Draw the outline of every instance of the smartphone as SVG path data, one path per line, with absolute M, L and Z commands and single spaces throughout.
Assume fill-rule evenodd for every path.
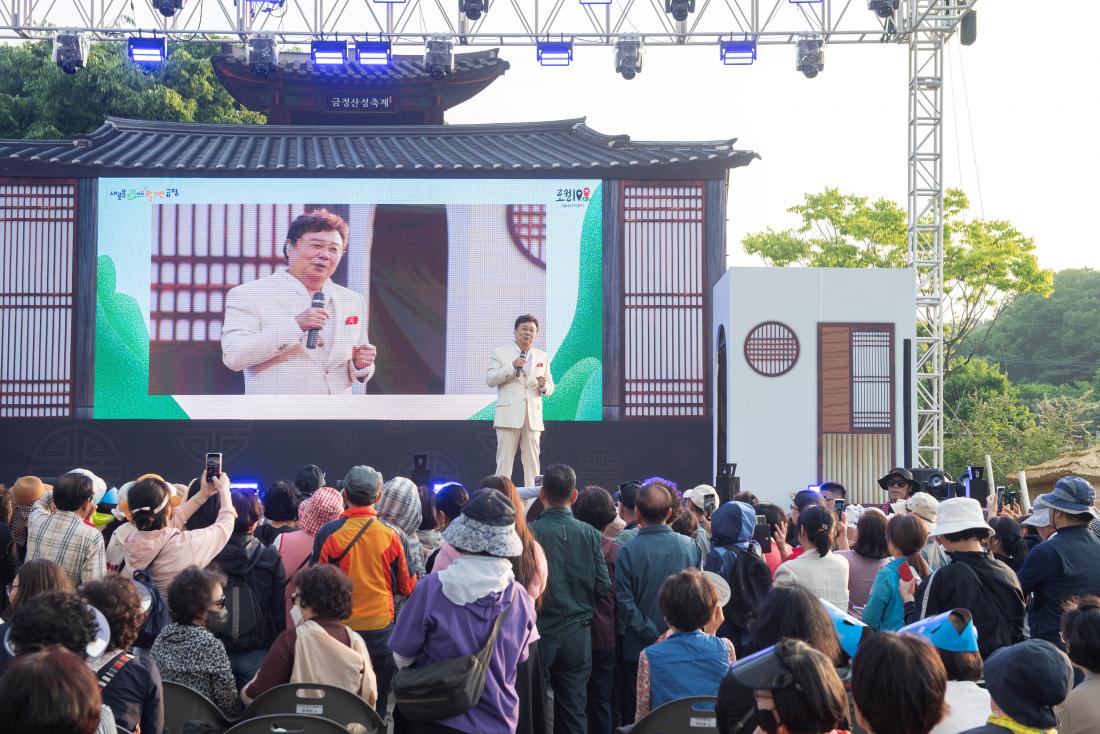
M 768 525 L 766 516 L 761 514 L 756 514 L 756 526 Z
M 838 517 L 843 518 L 846 506 L 846 502 L 843 500 L 837 499 L 839 500 L 835 500 L 834 505 L 835 511 Z
M 753 534 L 753 539 L 759 543 L 764 553 L 770 553 L 772 549 L 771 528 L 767 521 L 766 516 L 758 514 L 756 516 L 756 523 Z
M 907 561 L 899 566 L 899 575 L 902 580 L 906 582 L 913 581 L 914 575 Z
M 216 478 L 221 476 L 222 472 L 222 453 L 206 453 L 206 479 L 208 482 L 212 481 Z
M 543 475 L 540 474 L 535 476 L 534 481 L 534 487 L 542 487 L 543 483 Z
M 1000 513 L 1003 509 L 1006 503 L 1006 492 L 1005 487 L 1001 486 L 997 488 L 997 513 Z

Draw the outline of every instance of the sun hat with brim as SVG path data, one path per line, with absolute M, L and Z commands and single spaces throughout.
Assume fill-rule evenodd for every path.
M 794 676 L 781 659 L 775 645 L 772 645 L 732 664 L 728 673 L 741 685 L 752 690 L 767 690 L 772 691 L 786 688 L 797 685 Z
M 937 521 L 939 502 L 929 494 L 924 492 L 916 492 L 908 498 L 896 501 L 890 505 L 895 514 L 914 514 L 926 522 L 934 525 Z
M 469 553 L 480 553 L 503 558 L 519 557 L 522 552 L 522 543 L 515 529 L 515 509 L 506 496 L 498 490 L 486 488 L 475 493 L 463 507 L 461 515 L 450 524 L 443 533 L 443 539 L 457 550 Z
M 912 487 L 912 491 L 919 490 L 921 485 L 915 479 L 911 471 L 907 469 L 899 467 L 895 467 L 877 481 L 881 489 L 888 490 L 888 480 L 893 477 L 897 476 L 903 479 Z
M 865 623 L 832 604 L 823 598 L 818 598 L 829 615 L 836 631 L 842 648 L 851 658 L 855 657 L 859 646 L 865 635 L 871 633 L 871 628 Z
M 108 488 L 105 481 L 90 470 L 82 468 L 75 468 L 68 473 L 75 473 L 84 475 L 91 479 L 93 486 L 93 504 L 98 504 Z
M 991 698 L 1004 713 L 1023 726 L 1045 730 L 1057 727 L 1060 722 L 1053 708 L 1064 701 L 1072 688 L 1074 676 L 1070 661 L 1064 653 L 1047 640 L 1031 639 L 1020 643 L 998 649 L 984 662 L 984 675 Z
M 105 653 L 109 644 L 111 635 L 109 624 L 103 613 L 95 607 L 85 603 L 85 608 L 94 617 L 96 629 L 96 635 L 85 647 L 85 657 L 90 660 L 99 657 Z M 11 657 L 15 657 L 19 651 L 10 638 L 13 626 L 9 624 L 0 643 L 4 651 Z
M 1051 525 L 1050 510 L 1046 507 L 1039 507 L 1037 506 L 1026 520 L 1022 521 L 1021 525 L 1036 527 L 1046 527 Z
M 724 608 L 730 601 L 732 594 L 731 588 L 724 578 L 712 571 L 704 571 L 703 576 L 712 583 L 716 591 L 718 599 L 718 606 Z
M 1095 496 L 1095 490 L 1089 482 L 1081 477 L 1068 476 L 1060 479 L 1055 484 L 1052 492 L 1042 495 L 1036 500 L 1035 505 L 1074 514 L 1089 514 L 1095 517 L 1097 512 L 1094 506 Z
M 936 527 L 928 532 L 931 536 L 941 536 L 956 533 L 972 529 L 981 529 L 987 534 L 992 534 L 993 530 L 986 522 L 982 508 L 978 501 L 970 498 L 956 497 L 939 502 Z

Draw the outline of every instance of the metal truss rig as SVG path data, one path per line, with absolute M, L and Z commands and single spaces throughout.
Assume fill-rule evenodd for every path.
M 755 40 L 759 46 L 793 44 L 804 38 L 819 38 L 826 44 L 908 44 L 909 56 L 908 173 L 908 265 L 916 270 L 917 285 L 917 348 L 914 356 L 917 399 L 917 465 L 941 468 L 943 464 L 944 285 L 943 276 L 943 128 L 944 45 L 977 0 L 901 0 L 893 17 L 883 20 L 868 10 L 866 0 L 827 0 L 795 2 L 788 0 L 699 0 L 685 21 L 674 21 L 662 0 L 613 0 L 605 5 L 568 0 L 492 0 L 477 22 L 467 19 L 456 0 L 407 0 L 393 3 L 368 0 L 186 0 L 178 13 L 166 18 L 156 10 L 157 0 L 0 0 L 0 40 L 50 39 L 59 28 L 75 29 L 97 40 L 119 40 L 134 34 L 159 35 L 178 40 L 221 42 L 246 39 L 256 33 L 271 33 L 279 43 L 302 43 L 315 38 L 383 37 L 398 45 L 422 47 L 427 39 L 440 34 L 463 46 L 532 46 L 543 40 L 569 40 L 577 46 L 612 46 L 625 38 L 651 45 L 716 45 L 719 40 Z

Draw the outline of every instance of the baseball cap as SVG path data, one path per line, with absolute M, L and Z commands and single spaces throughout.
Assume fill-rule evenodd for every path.
M 996 705 L 1017 722 L 1027 727 L 1046 729 L 1057 727 L 1059 722 L 1053 707 L 1063 702 L 1072 688 L 1073 673 L 1069 658 L 1049 641 L 1038 639 L 1031 639 L 997 650 L 985 661 L 984 672 L 988 690 Z
M 704 571 L 703 576 L 712 583 L 715 588 L 718 599 L 718 606 L 724 608 L 730 601 L 732 594 L 731 587 L 722 576 L 712 571 Z
M 701 510 L 706 510 L 706 498 L 709 497 L 713 498 L 713 507 L 717 507 L 718 503 L 718 495 L 716 490 L 709 485 L 701 484 L 685 492 L 684 498 L 691 501 L 695 506 Z
M 364 465 L 359 465 L 351 468 L 345 478 L 345 488 L 350 498 L 361 499 L 377 499 L 383 483 L 382 475 L 372 467 Z
M 325 481 L 325 476 L 321 469 L 315 465 L 306 465 L 297 470 L 295 477 L 294 483 L 305 497 L 311 494 L 324 485 Z
M 939 502 L 929 494 L 924 492 L 916 492 L 908 498 L 899 500 L 890 506 L 895 514 L 914 514 L 926 522 L 935 524 L 937 520 Z

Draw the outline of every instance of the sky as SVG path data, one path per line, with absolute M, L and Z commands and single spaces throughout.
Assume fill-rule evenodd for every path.
M 908 47 L 893 45 L 827 46 L 824 72 L 811 81 L 795 70 L 793 46 L 761 46 L 758 62 L 750 67 L 722 67 L 713 48 L 648 47 L 642 74 L 627 82 L 613 72 L 613 49 L 579 48 L 571 68 L 539 68 L 531 48 L 503 48 L 512 69 L 474 99 L 447 112 L 449 124 L 584 118 L 592 129 L 609 134 L 627 134 L 636 140 L 708 140 L 738 138 L 737 147 L 758 152 L 762 159 L 731 172 L 727 235 L 729 265 L 760 265 L 760 260 L 742 253 L 740 242 L 748 232 L 791 227 L 796 219 L 785 211 L 805 194 L 833 186 L 847 193 L 891 198 L 905 206 L 907 190 Z M 1097 28 L 1100 10 L 1097 3 L 1052 4 L 1063 13 L 1039 12 L 1048 4 L 1021 0 L 984 0 L 978 3 L 978 41 L 963 48 L 955 38 L 947 50 L 944 139 L 944 177 L 946 187 L 962 187 L 970 196 L 972 216 L 1008 220 L 1034 241 L 1041 266 L 1054 269 L 1100 266 L 1100 240 L 1091 215 L 1099 189 L 1091 174 L 1100 169 L 1100 150 L 1094 130 L 1100 107 L 1093 71 L 1095 52 L 1086 37 L 1067 33 L 1067 25 Z

